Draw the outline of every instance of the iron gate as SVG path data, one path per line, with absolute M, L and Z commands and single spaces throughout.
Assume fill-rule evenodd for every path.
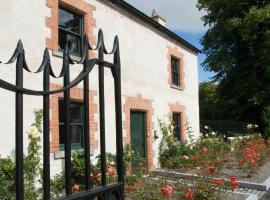
M 16 86 L 5 81 L 0 79 L 0 87 L 15 93 L 15 111 L 16 115 L 15 120 L 16 127 L 15 131 L 16 173 L 16 200 L 24 200 L 24 173 L 23 150 L 23 95 L 43 96 L 43 198 L 46 200 L 50 199 L 50 95 L 64 92 L 64 130 L 65 134 L 64 138 L 65 168 L 65 186 L 66 196 L 64 199 L 70 200 L 85 199 L 124 199 L 123 151 L 122 128 L 121 93 L 121 74 L 120 53 L 118 36 L 115 36 L 112 52 L 108 52 L 105 47 L 102 30 L 99 30 L 96 48 L 92 48 L 86 35 L 84 37 L 83 50 L 83 54 L 79 63 L 83 65 L 83 69 L 79 75 L 72 81 L 70 81 L 70 64 L 74 64 L 70 57 L 68 43 L 63 53 L 63 64 L 61 72 L 59 76 L 55 75 L 51 65 L 49 52 L 46 47 L 41 65 L 35 73 L 43 73 L 43 91 L 35 91 L 23 87 L 23 76 L 24 70 L 30 72 L 25 59 L 25 53 L 22 42 L 19 40 L 14 53 L 11 58 L 6 64 L 10 64 L 16 62 Z M 83 82 L 84 134 L 85 176 L 85 191 L 78 193 L 72 194 L 71 177 L 71 151 L 70 118 L 70 89 L 81 82 Z M 89 127 L 89 98 L 89 74 L 95 65 L 98 65 L 99 75 L 99 99 L 100 141 L 101 163 L 101 179 L 102 187 L 98 188 L 92 188 L 90 182 L 90 158 Z M 118 179 L 117 183 L 107 185 L 106 180 L 106 160 L 105 137 L 105 119 L 104 96 L 104 67 L 110 68 L 114 79 L 115 110 L 116 120 L 116 155 Z M 50 91 L 50 77 L 57 78 L 63 78 L 63 88 Z M 113 64 L 104 60 L 104 54 L 113 54 Z M 89 59 L 89 51 L 98 51 L 98 58 Z

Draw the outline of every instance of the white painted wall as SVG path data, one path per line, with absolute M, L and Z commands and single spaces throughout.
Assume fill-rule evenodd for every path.
M 86 0 L 97 8 L 93 15 L 96 20 L 97 26 L 93 33 L 97 36 L 98 28 L 102 28 L 104 33 L 106 46 L 109 50 L 112 48 L 114 35 L 118 35 L 120 39 L 120 46 L 122 66 L 122 102 L 125 103 L 125 96 L 136 96 L 139 92 L 144 98 L 153 100 L 154 116 L 153 115 L 154 127 L 160 137 L 161 135 L 158 125 L 157 119 L 166 117 L 169 112 L 169 103 L 173 103 L 178 102 L 186 107 L 187 119 L 197 137 L 199 133 L 198 81 L 197 64 L 197 55 L 188 50 L 179 44 L 172 41 L 153 30 L 144 24 L 133 19 L 123 12 L 109 6 L 101 1 L 91 0 Z M 0 23 L 0 61 L 7 61 L 12 54 L 18 39 L 21 38 L 25 48 L 26 56 L 30 69 L 34 70 L 37 69 L 42 59 L 43 52 L 45 45 L 45 38 L 51 34 L 49 29 L 45 27 L 45 17 L 50 16 L 50 12 L 46 5 L 44 0 L 33 0 L 29 1 L 21 0 L 10 0 L 1 2 L 0 7 L 1 12 Z M 14 94 L 1 89 L 0 92 L 0 156 L 7 156 L 14 155 L 14 148 L 15 144 L 14 133 L 15 126 L 14 122 L 15 118 L 14 107 Z M 167 58 L 167 46 L 173 47 L 177 47 L 178 51 L 184 54 L 185 70 L 185 90 L 181 91 L 170 88 L 168 83 Z M 107 151 L 115 152 L 115 124 L 113 82 L 110 71 L 106 70 L 105 76 L 106 114 L 106 133 Z M 25 96 L 24 133 L 33 121 L 33 108 L 42 108 L 42 98 Z M 42 75 L 25 73 L 25 87 L 33 89 L 42 89 Z M 0 64 L 0 78 L 14 84 L 15 78 L 15 65 L 6 65 Z M 63 160 L 53 160 L 54 154 L 51 155 L 52 174 L 59 172 L 63 165 Z M 97 69 L 94 69 L 90 76 L 90 88 L 97 91 Z M 60 72 L 61 68 L 61 59 L 52 56 L 52 64 L 56 74 Z M 158 147 L 161 136 L 153 145 L 154 147 L 156 156 L 154 162 L 155 166 L 158 166 Z M 72 79 L 81 71 L 82 66 L 75 66 L 71 70 Z M 62 83 L 62 80 L 53 80 L 51 82 Z M 99 138 L 99 134 L 97 130 L 95 138 Z M 94 101 L 98 104 L 98 96 Z M 96 114 L 94 119 L 98 120 L 98 115 Z M 23 141 L 27 141 L 26 133 Z M 112 59 L 106 56 L 107 61 Z M 99 149 L 94 152 L 99 154 Z M 122 118 L 125 119 L 124 113 Z

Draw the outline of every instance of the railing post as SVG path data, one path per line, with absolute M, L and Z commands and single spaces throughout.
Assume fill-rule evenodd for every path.
M 85 154 L 84 152 L 85 158 L 85 184 L 86 190 L 90 189 L 90 165 L 90 141 L 89 134 L 90 136 L 89 123 L 89 77 L 87 74 L 87 78 L 86 76 L 83 83 L 84 84 L 84 88 L 83 92 L 84 98 L 84 113 L 83 111 L 84 117 L 84 138 Z M 85 58 L 83 65 L 84 65 L 84 71 L 88 71 L 87 70 L 88 65 L 87 65 L 89 57 L 88 53 L 88 47 L 89 43 L 88 38 L 86 35 L 84 40 L 85 44 L 84 43 L 85 49 L 84 48 Z
M 15 103 L 16 105 L 15 109 L 16 117 L 15 124 L 16 122 L 16 129 L 15 127 L 16 133 L 16 143 L 15 147 L 16 155 L 16 200 L 23 200 L 24 198 L 24 172 L 23 145 L 23 94 L 16 92 L 16 99 Z M 20 53 L 19 54 L 17 58 L 16 67 L 16 86 L 21 87 L 23 87 L 23 50 L 21 41 L 19 41 L 19 45 L 21 45 Z
M 121 86 L 121 71 L 120 50 L 118 38 L 118 37 L 115 38 L 117 45 L 117 49 L 114 55 L 114 63 L 116 67 L 113 71 L 114 78 L 115 98 L 115 103 L 116 123 L 116 139 L 117 159 L 117 164 L 118 182 L 119 182 L 123 183 L 122 192 L 121 190 L 122 199 L 124 199 L 124 174 L 123 149 L 123 145 L 122 124 L 122 115 Z
M 50 199 L 50 98 L 49 94 L 45 94 L 44 96 L 43 94 L 43 183 L 44 195 L 44 199 Z M 50 81 L 50 63 L 49 59 L 48 59 L 45 67 L 43 73 L 43 91 L 45 91 L 45 92 L 50 90 L 50 85 L 49 87 Z M 49 56 L 49 54 L 48 49 L 45 49 L 44 57 L 45 56 Z
M 101 177 L 102 186 L 105 186 L 106 184 L 106 157 L 105 138 L 105 116 L 104 89 L 104 68 L 103 64 L 100 63 L 99 66 L 99 102 L 100 122 L 100 150 L 101 156 L 100 154 L 101 164 L 101 169 L 102 179 Z M 102 44 L 99 49 L 98 56 L 100 61 L 103 61 L 104 59 L 104 45 L 102 40 Z
M 70 120 L 70 89 L 69 89 L 65 91 L 64 92 L 64 139 L 65 145 L 64 143 L 65 153 L 65 176 L 66 188 L 65 186 L 66 191 L 66 195 L 68 196 L 72 193 L 71 186 L 71 147 Z M 63 69 L 62 69 L 64 73 L 64 87 L 69 85 L 70 83 L 70 70 L 69 66 L 70 62 L 69 51 L 68 46 L 66 46 L 63 57 Z

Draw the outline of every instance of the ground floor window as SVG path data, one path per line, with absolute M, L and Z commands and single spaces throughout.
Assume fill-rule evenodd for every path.
M 70 102 L 70 109 L 71 121 L 70 125 L 71 135 L 71 145 L 72 149 L 79 149 L 83 147 L 83 104 L 78 102 Z M 64 127 L 64 101 L 60 99 L 59 104 L 59 137 L 60 149 L 64 150 L 64 140 L 65 136 Z
M 174 131 L 173 133 L 175 138 L 180 141 L 181 137 L 181 113 L 177 112 L 175 112 L 172 114 L 172 118 L 174 127 Z

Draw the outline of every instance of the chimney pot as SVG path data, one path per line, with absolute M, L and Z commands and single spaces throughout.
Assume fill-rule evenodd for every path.
M 165 18 L 161 16 L 157 13 L 155 9 L 153 9 L 151 16 L 151 18 L 155 20 L 157 22 L 163 26 L 166 26 L 166 22 Z

